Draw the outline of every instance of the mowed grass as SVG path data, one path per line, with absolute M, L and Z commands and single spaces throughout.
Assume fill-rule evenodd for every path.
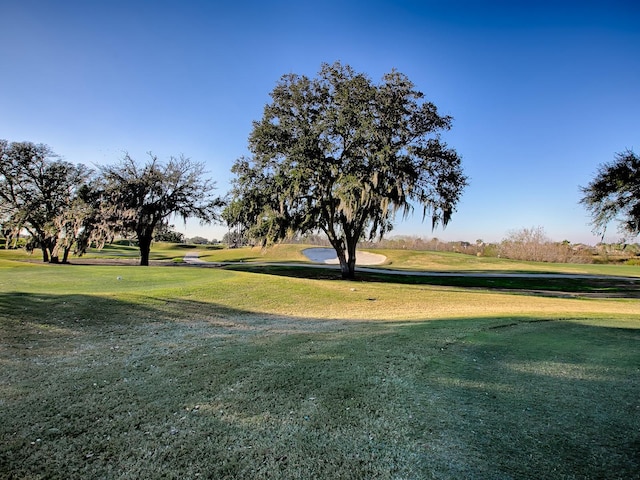
M 564 298 L 488 289 L 361 281 L 349 282 L 207 268 L 63 265 L 57 266 L 0 260 L 0 478 L 294 478 L 397 479 L 520 478 L 638 478 L 640 447 L 640 300 L 623 298 Z
M 361 251 L 384 255 L 387 259 L 383 265 L 375 265 L 376 269 L 396 270 L 409 272 L 420 271 L 470 273 L 560 273 L 584 275 L 595 275 L 640 277 L 640 267 L 630 265 L 547 263 L 521 261 L 492 257 L 479 257 L 460 253 L 393 249 L 365 249 Z M 302 251 L 308 248 L 326 248 L 301 245 L 280 244 L 266 248 L 254 247 L 245 247 L 233 249 L 223 248 L 210 249 L 194 247 L 200 254 L 201 259 L 212 262 L 283 263 L 310 263 Z
M 640 267 L 630 265 L 598 264 L 584 264 L 532 262 L 493 257 L 475 256 L 451 252 L 439 252 L 429 251 L 376 249 L 370 251 L 387 256 L 388 260 L 386 266 L 390 268 L 405 270 L 421 270 L 459 272 L 485 272 L 498 273 L 502 272 L 519 273 L 561 273 L 595 275 L 607 275 L 640 277 Z
M 261 263 L 269 262 L 288 263 L 305 263 L 310 261 L 301 251 L 311 247 L 305 245 L 291 244 L 277 244 L 267 247 L 218 248 L 206 249 L 200 248 L 196 249 L 200 254 L 202 260 L 213 262 L 238 262 Z

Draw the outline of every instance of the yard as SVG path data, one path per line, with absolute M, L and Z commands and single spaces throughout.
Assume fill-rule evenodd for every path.
M 318 276 L 311 278 L 275 270 L 240 271 L 180 266 L 74 265 L 40 265 L 0 256 L 0 478 L 66 478 L 277 478 L 412 479 L 640 478 L 640 301 L 618 285 L 610 295 L 589 296 L 575 284 L 564 285 L 561 293 L 478 285 L 435 285 L 374 278 L 351 282 Z

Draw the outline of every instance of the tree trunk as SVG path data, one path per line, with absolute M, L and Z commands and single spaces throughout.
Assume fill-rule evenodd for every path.
M 348 275 L 347 279 L 351 280 L 355 279 L 356 250 L 357 244 L 357 238 L 347 238 L 347 263 Z
M 150 247 L 152 240 L 151 235 L 138 235 L 138 239 L 140 252 L 140 266 L 149 266 Z
M 59 258 L 59 243 L 52 241 L 54 240 L 51 240 L 47 241 L 50 259 L 50 263 L 56 264 L 60 263 Z
M 347 240 L 346 252 L 342 241 L 333 245 L 339 259 L 342 279 L 349 280 L 355 280 L 356 247 L 356 243 L 349 240 Z
M 41 244 L 41 248 L 43 260 L 44 263 L 48 263 L 49 261 L 49 253 L 46 246 L 43 244 Z
M 336 252 L 340 265 L 342 279 L 349 280 L 355 279 L 356 249 L 358 238 L 356 237 L 346 237 L 348 238 L 337 237 L 332 229 L 326 229 L 324 231 L 328 238 L 331 245 Z
M 354 278 L 354 272 L 353 275 L 350 271 L 348 263 L 346 260 L 344 262 L 341 258 L 340 262 L 341 274 L 342 279 L 345 280 L 353 280 Z

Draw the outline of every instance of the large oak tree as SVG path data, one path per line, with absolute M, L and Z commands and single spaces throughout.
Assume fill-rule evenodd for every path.
M 591 215 L 594 232 L 603 236 L 609 223 L 617 219 L 620 223 L 621 232 L 635 236 L 640 235 L 640 157 L 631 150 L 627 150 L 621 153 L 617 153 L 613 161 L 601 165 L 594 179 L 585 187 L 580 187 L 583 194 L 581 201 Z
M 204 177 L 204 165 L 183 157 L 171 157 L 167 163 L 160 162 L 156 156 L 150 154 L 150 160 L 143 164 L 139 164 L 127 154 L 119 164 L 101 167 L 102 179 L 100 206 L 102 213 L 102 223 L 117 233 L 125 234 L 136 234 L 140 250 L 140 265 L 149 266 L 150 247 L 156 230 L 174 214 L 186 220 L 195 217 L 206 224 L 217 219 L 218 209 L 223 204 L 222 200 L 214 195 L 215 182 Z
M 460 156 L 442 141 L 439 134 L 451 127 L 451 117 L 439 114 L 435 105 L 425 99 L 406 76 L 394 70 L 384 76 L 380 84 L 375 84 L 366 76 L 341 63 L 323 65 L 316 79 L 293 74 L 283 76 L 271 93 L 272 102 L 265 106 L 262 119 L 255 122 L 249 140 L 250 157 L 237 160 L 232 169 L 235 174 L 233 194 L 243 207 L 243 219 L 249 223 L 251 235 L 267 242 L 283 240 L 295 232 L 324 232 L 337 252 L 344 278 L 354 278 L 357 244 L 361 239 L 381 237 L 392 229 L 396 211 L 406 216 L 418 205 L 422 210 L 423 218 L 430 215 L 432 227 L 448 224 L 467 181 L 462 171 Z

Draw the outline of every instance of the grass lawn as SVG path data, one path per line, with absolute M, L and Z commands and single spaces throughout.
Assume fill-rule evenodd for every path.
M 405 271 L 463 272 L 474 273 L 561 273 L 591 275 L 610 275 L 640 277 L 640 267 L 629 265 L 548 263 L 530 262 L 491 257 L 478 257 L 464 254 L 448 252 L 420 251 L 415 250 L 365 249 L 370 252 L 386 256 L 387 260 L 384 265 L 374 267 L 378 268 Z M 241 261 L 249 263 L 264 262 L 308 262 L 307 258 L 300 251 L 312 247 L 301 245 L 288 245 L 284 244 L 264 249 L 256 247 L 252 248 L 246 247 L 234 249 L 221 249 L 209 250 L 205 248 L 196 248 L 200 253 L 203 260 L 215 262 L 224 262 Z
M 581 295 L 544 295 L 526 290 L 503 291 L 483 286 L 408 284 L 381 278 L 352 282 L 326 278 L 178 266 L 154 267 L 80 265 L 39 265 L 0 254 L 0 479 L 78 478 L 439 479 L 640 478 L 640 300 L 633 298 L 604 298 Z

